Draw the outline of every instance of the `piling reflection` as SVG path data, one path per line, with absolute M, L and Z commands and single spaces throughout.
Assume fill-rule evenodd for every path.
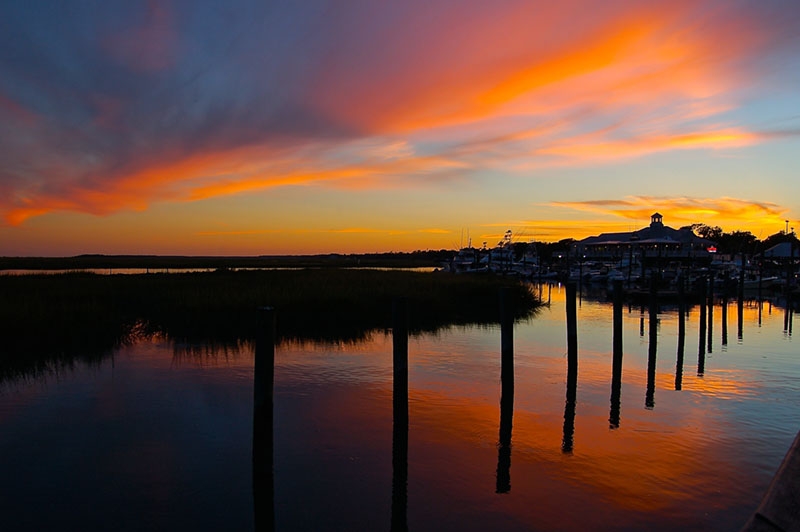
M 577 315 L 574 284 L 567 284 L 566 288 L 567 344 L 567 382 L 562 444 L 562 453 L 571 454 L 573 450 L 574 426 L 576 403 L 578 360 L 577 335 Z
M 737 338 L 740 342 L 743 338 L 743 334 L 744 312 L 744 303 L 743 298 L 739 298 L 737 305 L 737 313 L 738 311 L 737 320 Z M 759 314 L 759 326 L 761 323 L 761 319 Z
M 784 313 L 784 325 L 783 329 L 785 333 L 789 336 L 791 336 L 792 330 L 792 316 L 793 312 L 790 305 L 788 303 Z
M 615 429 L 619 427 L 620 423 L 620 412 L 621 406 L 620 402 L 621 392 L 622 370 L 623 343 L 622 340 L 623 331 L 622 322 L 622 312 L 623 296 L 622 289 L 623 281 L 619 280 L 614 282 L 613 293 L 613 326 L 612 369 L 611 404 L 610 409 L 609 422 L 610 428 Z
M 727 346 L 728 342 L 728 298 L 726 294 L 722 301 L 722 318 L 721 316 L 722 324 L 721 323 L 722 331 L 722 335 L 721 346 Z
M 407 301 L 403 298 L 397 298 L 393 304 L 393 329 L 392 333 L 393 349 L 393 428 L 392 451 L 392 486 L 391 531 L 408 531 L 407 514 L 408 488 L 408 426 L 409 422 L 408 409 L 408 314 Z
M 683 368 L 683 340 L 696 334 L 696 314 L 663 306 L 657 320 L 662 361 L 675 332 L 670 322 L 676 318 L 679 339 L 675 381 L 688 392 L 670 395 L 669 366 L 660 367 L 658 411 L 626 408 L 625 430 L 608 431 L 608 423 L 618 419 L 620 374 L 615 367 L 609 376 L 611 305 L 586 298 L 580 311 L 582 411 L 580 435 L 576 433 L 576 380 L 568 379 L 564 404 L 563 295 L 554 289 L 555 306 L 531 323 L 516 327 L 514 387 L 522 391 L 512 395 L 505 379 L 498 395 L 496 330 L 468 328 L 414 338 L 415 433 L 410 435 L 406 415 L 392 419 L 392 410 L 410 413 L 401 393 L 392 397 L 391 334 L 379 334 L 358 345 L 291 344 L 277 352 L 275 403 L 275 507 L 271 475 L 259 476 L 253 467 L 251 503 L 250 429 L 252 392 L 242 393 L 242 378 L 252 379 L 251 359 L 208 365 L 207 358 L 185 357 L 177 368 L 168 343 L 139 344 L 118 357 L 115 382 L 107 372 L 88 371 L 85 379 L 34 390 L 32 408 L 4 408 L 18 400 L 9 393 L 0 402 L 0 414 L 21 413 L 3 420 L 3 468 L 9 479 L 3 495 L 6 510 L 30 500 L 50 501 L 49 493 L 29 486 L 62 484 L 95 458 L 137 457 L 135 471 L 119 461 L 121 472 L 102 485 L 111 491 L 98 506 L 126 512 L 117 502 L 131 496 L 130 509 L 168 513 L 198 528 L 212 528 L 200 519 L 246 514 L 244 526 L 229 525 L 229 529 L 252 530 L 254 502 L 256 529 L 267 530 L 274 518 L 279 529 L 313 529 L 402 530 L 429 522 L 447 523 L 446 529 L 613 529 L 736 529 L 738 508 L 756 499 L 751 490 L 775 466 L 760 456 L 785 452 L 774 433 L 792 429 L 791 395 L 796 394 L 797 370 L 790 343 L 780 334 L 787 318 L 781 308 L 767 317 L 757 345 L 732 346 L 702 381 Z M 77 463 L 54 467 L 22 484 L 12 482 L 30 468 L 17 442 L 36 441 L 63 450 L 82 431 L 91 450 Z M 98 389 L 94 408 L 54 430 L 52 420 L 41 424 L 41 393 L 51 394 L 56 416 L 86 400 L 88 386 Z M 626 388 L 633 398 L 645 395 L 645 359 L 625 356 Z M 144 500 L 140 471 L 149 472 L 161 461 L 166 473 L 156 477 L 159 501 Z M 626 348 L 641 351 L 635 314 L 625 317 Z M 137 408 L 131 418 L 119 417 L 107 432 L 111 404 Z M 513 422 L 514 494 L 494 495 L 509 491 Z M 747 326 L 754 326 L 758 307 L 745 305 Z M 770 362 L 770 380 L 752 369 L 754 359 L 759 367 Z M 141 451 L 148 442 L 163 444 L 166 452 Z M 74 402 L 60 391 L 69 385 L 78 393 Z M 182 506 L 187 485 L 193 486 L 191 501 Z M 16 439 L 9 438 L 22 419 L 26 423 Z M 11 528 L 18 513 L 3 512 Z M 615 335 L 614 359 L 623 353 Z M 76 520 L 65 507 L 64 516 L 70 526 Z M 719 491 L 720 482 L 728 482 L 736 489 Z M 409 436 L 415 436 L 413 454 L 409 456 Z M 203 419 L 202 432 L 189 430 Z M 612 389 L 610 416 L 608 397 L 609 379 Z M 742 426 L 756 428 L 742 437 Z M 762 363 L 760 353 L 775 354 Z M 126 446 L 119 434 L 133 437 Z M 212 431 L 224 437 L 203 438 Z
M 707 314 L 708 323 L 707 332 L 707 351 L 709 354 L 713 352 L 713 333 L 714 317 L 713 318 L 714 309 L 713 278 L 709 283 L 709 289 L 710 287 L 709 296 L 707 302 L 708 309 Z
M 496 477 L 496 493 L 508 493 L 511 488 L 510 476 L 511 458 L 512 421 L 513 417 L 513 383 L 510 387 L 509 391 L 504 383 L 501 398 L 500 426 L 499 430 L 498 459 Z
M 274 463 L 273 404 L 274 372 L 275 311 L 271 308 L 259 309 L 255 349 L 254 376 L 253 442 L 252 447 L 253 479 L 254 523 L 256 531 L 273 531 L 275 525 L 274 504 Z
M 408 531 L 407 519 L 408 483 L 408 419 L 395 416 L 393 424 L 392 457 L 392 494 L 391 517 L 391 531 Z M 398 410 L 398 402 L 403 402 L 395 396 L 393 400 L 395 412 Z

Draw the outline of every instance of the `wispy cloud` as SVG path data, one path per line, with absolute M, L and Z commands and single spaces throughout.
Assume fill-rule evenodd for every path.
M 668 212 L 670 219 L 682 224 L 701 223 L 713 225 L 721 221 L 744 220 L 783 219 L 787 209 L 777 204 L 769 202 L 756 202 L 731 197 L 709 198 L 630 196 L 621 199 L 604 199 L 585 201 L 551 202 L 551 206 L 583 212 L 639 221 L 648 219 L 654 211 Z
M 775 2 L 772 9 L 686 1 L 647 3 L 611 0 L 599 11 L 578 0 L 550 3 L 513 0 L 500 6 L 469 0 L 455 9 L 447 2 L 411 1 L 393 6 L 357 2 L 328 10 L 324 2 L 309 2 L 301 9 L 246 2 L 226 6 L 152 2 L 120 6 L 53 6 L 46 18 L 22 2 L 9 2 L 0 14 L 0 176 L 0 215 L 11 225 L 48 212 L 71 211 L 102 215 L 124 210 L 142 210 L 158 201 L 194 201 L 289 186 L 328 187 L 349 190 L 392 190 L 462 182 L 476 172 L 490 170 L 498 176 L 543 167 L 614 163 L 657 153 L 697 150 L 729 153 L 776 139 L 797 136 L 797 123 L 752 125 L 739 113 L 753 97 L 785 79 L 766 58 L 782 58 L 798 49 L 800 10 L 792 4 Z M 717 200 L 717 207 L 733 213 L 734 206 Z

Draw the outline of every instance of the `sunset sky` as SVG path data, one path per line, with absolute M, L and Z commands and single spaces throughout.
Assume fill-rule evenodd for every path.
M 6 0 L 0 4 L 0 255 L 150 254 L 243 255 L 391 251 L 454 248 L 466 243 L 494 245 L 509 228 L 517 241 L 547 241 L 642 228 L 656 210 L 672 228 L 698 222 L 765 237 L 800 223 L 800 3 L 796 0 L 542 1 L 414 0 L 282 1 L 244 0 L 84 1 Z

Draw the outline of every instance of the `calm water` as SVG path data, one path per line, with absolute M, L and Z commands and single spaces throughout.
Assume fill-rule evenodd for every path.
M 500 399 L 499 329 L 471 327 L 410 339 L 407 504 L 393 509 L 406 517 L 409 530 L 737 530 L 756 506 L 799 428 L 800 365 L 791 334 L 793 316 L 778 306 L 746 304 L 740 319 L 736 304 L 714 307 L 708 335 L 700 340 L 698 307 L 689 309 L 682 369 L 678 364 L 678 314 L 667 307 L 657 315 L 655 344 L 651 344 L 649 316 L 637 307 L 625 308 L 622 381 L 618 414 L 611 411 L 612 315 L 610 304 L 583 299 L 578 309 L 579 369 L 574 418 L 566 404 L 566 329 L 563 291 L 553 286 L 550 306 L 533 320 L 515 327 L 515 389 L 509 466 L 507 449 L 499 445 Z M 77 368 L 32 381 L 0 385 L 0 512 L 3 530 L 250 530 L 255 526 L 251 464 L 253 355 L 249 346 L 216 351 L 202 346 L 177 346 L 156 338 L 121 349 L 99 366 Z M 392 338 L 379 332 L 369 341 L 353 345 L 284 344 L 276 351 L 274 481 L 275 524 L 278 530 L 389 530 L 392 519 Z

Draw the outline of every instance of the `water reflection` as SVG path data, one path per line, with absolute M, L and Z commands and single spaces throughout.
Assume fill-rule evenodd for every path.
M 585 297 L 579 312 L 581 374 L 567 368 L 566 403 L 564 384 L 564 292 L 553 286 L 551 307 L 534 320 L 515 324 L 512 380 L 503 377 L 503 329 L 470 327 L 412 337 L 409 364 L 410 407 L 393 388 L 393 336 L 377 334 L 358 344 L 289 343 L 275 352 L 274 477 L 256 476 L 249 453 L 256 424 L 253 357 L 249 346 L 228 354 L 175 357 L 175 345 L 165 340 L 138 343 L 116 352 L 113 377 L 109 360 L 90 370 L 80 368 L 58 381 L 0 389 L 0 467 L 8 480 L 0 488 L 0 510 L 9 529 L 101 529 L 111 518 L 121 521 L 120 530 L 138 530 L 148 521 L 197 530 L 260 529 L 303 530 L 393 529 L 612 530 L 736 530 L 748 517 L 795 434 L 797 417 L 793 399 L 800 391 L 800 372 L 789 332 L 794 315 L 781 312 L 763 316 L 763 329 L 742 345 L 732 345 L 708 367 L 703 379 L 683 370 L 684 341 L 707 322 L 680 305 L 648 310 L 648 340 L 638 337 L 637 314 L 621 315 L 619 331 L 610 304 Z M 620 426 L 620 403 L 637 404 L 652 391 L 659 395 L 658 409 L 628 408 Z M 578 377 L 581 385 L 580 441 L 574 442 Z M 752 330 L 761 308 L 744 307 L 744 320 Z M 501 374 L 499 432 L 497 412 L 497 369 Z M 513 424 L 514 490 L 510 487 Z M 648 357 L 635 356 L 647 342 Z M 717 331 L 725 311 L 715 313 Z

